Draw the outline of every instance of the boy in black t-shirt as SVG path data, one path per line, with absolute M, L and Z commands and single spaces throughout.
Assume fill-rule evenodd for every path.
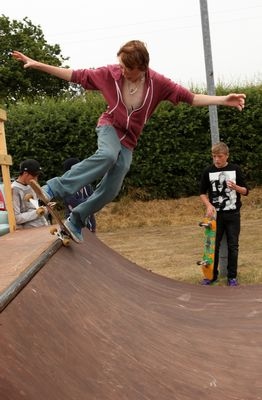
M 239 166 L 228 162 L 229 152 L 228 146 L 224 142 L 220 142 L 212 146 L 212 152 L 213 164 L 209 166 L 203 171 L 200 186 L 200 197 L 203 203 L 206 207 L 206 215 L 210 217 L 216 212 L 217 214 L 217 222 L 216 245 L 214 263 L 214 276 L 212 281 L 204 279 L 201 284 L 208 285 L 216 281 L 218 276 L 219 247 L 225 231 L 227 238 L 228 254 L 227 277 L 229 286 L 238 286 L 237 277 L 238 256 L 239 244 L 241 195 L 248 196 L 248 189 L 242 172 Z

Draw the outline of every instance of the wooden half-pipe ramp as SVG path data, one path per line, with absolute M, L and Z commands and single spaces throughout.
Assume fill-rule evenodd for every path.
M 80 245 L 73 243 L 70 248 L 60 247 L 29 282 L 3 310 L 0 317 L 0 400 L 194 400 L 262 400 L 262 286 L 240 286 L 236 288 L 220 287 L 204 287 L 181 283 L 159 276 L 144 269 L 125 259 L 102 243 L 87 231 L 84 244 Z

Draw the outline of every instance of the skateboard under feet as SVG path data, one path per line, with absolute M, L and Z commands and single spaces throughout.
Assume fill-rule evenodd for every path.
M 73 237 L 70 232 L 64 224 L 64 223 L 58 213 L 54 208 L 54 207 L 56 203 L 52 202 L 47 202 L 44 194 L 39 184 L 35 180 L 31 180 L 29 183 L 32 188 L 35 192 L 37 196 L 43 203 L 49 212 L 54 218 L 59 226 L 51 226 L 50 231 L 51 235 L 56 235 L 62 242 L 64 246 L 68 246 L 70 244 L 70 240 L 72 240 L 78 243 Z

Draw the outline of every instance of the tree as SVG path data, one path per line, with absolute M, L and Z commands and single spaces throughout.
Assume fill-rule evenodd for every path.
M 16 20 L 11 21 L 8 17 L 2 15 L 0 18 L 0 103 L 5 104 L 25 98 L 29 99 L 40 95 L 55 96 L 64 92 L 70 87 L 69 83 L 38 71 L 23 68 L 23 65 L 19 63 L 11 57 L 11 51 L 16 50 L 21 51 L 30 57 L 52 65 L 61 66 L 69 58 L 64 58 L 61 54 L 61 50 L 59 44 L 49 45 L 45 40 L 44 35 L 40 26 L 34 26 L 30 20 L 26 17 L 20 22 Z

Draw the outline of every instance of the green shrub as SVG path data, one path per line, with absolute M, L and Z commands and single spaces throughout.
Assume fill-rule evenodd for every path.
M 191 107 L 185 104 L 181 104 L 176 107 L 169 103 L 164 102 L 158 108 L 144 129 L 134 154 L 133 163 L 124 183 L 121 194 L 131 192 L 143 193 L 143 198 L 175 198 L 197 194 L 202 169 L 212 161 L 210 152 L 211 142 L 208 107 Z M 34 103 L 22 102 L 10 106 L 7 112 L 6 132 L 8 152 L 13 158 L 12 176 L 16 175 L 20 161 L 26 158 L 36 158 L 41 164 L 45 172 L 44 181 L 62 173 L 62 162 L 69 157 L 78 157 L 82 159 L 91 155 L 96 149 L 96 138 L 95 127 L 99 116 L 106 106 L 105 102 L 98 93 L 88 93 L 84 96 L 70 99 L 64 98 L 50 98 L 36 99 Z M 251 187 L 262 184 L 262 141 L 261 137 L 262 119 L 261 113 L 262 105 L 262 86 L 242 88 L 218 88 L 217 94 L 225 94 L 231 92 L 245 92 L 247 96 L 246 109 L 242 112 L 226 107 L 218 107 L 220 138 L 229 145 L 231 156 L 231 161 L 238 163 L 242 168 Z

